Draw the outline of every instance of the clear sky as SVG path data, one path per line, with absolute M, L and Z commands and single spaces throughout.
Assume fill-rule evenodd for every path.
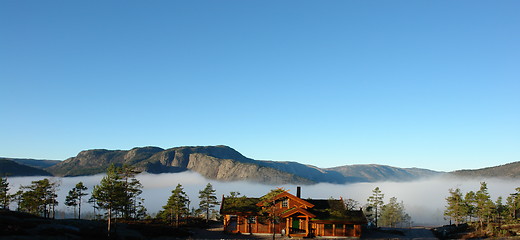
M 242 1 L 209 0 L 171 1 L 121 1 L 103 0 L 76 1 L 0 0 L 0 156 L 63 160 L 85 149 L 129 149 L 140 146 L 158 146 L 164 148 L 190 145 L 228 145 L 250 158 L 261 160 L 289 160 L 321 167 L 371 163 L 405 167 L 418 167 L 444 171 L 492 166 L 520 160 L 520 1 L 353 1 Z

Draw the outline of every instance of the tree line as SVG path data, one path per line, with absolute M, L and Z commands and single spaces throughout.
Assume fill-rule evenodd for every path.
M 113 219 L 143 219 L 149 216 L 144 205 L 145 198 L 140 197 L 143 186 L 135 177 L 138 173 L 133 167 L 111 165 L 98 185 L 94 186 L 91 192 L 82 182 L 77 183 L 67 194 L 64 204 L 73 209 L 75 218 L 81 219 L 82 204 L 86 202 L 87 196 L 91 195 L 87 202 L 93 205 L 95 217 L 107 219 L 109 228 Z M 462 223 L 477 222 L 481 229 L 492 223 L 509 223 L 516 222 L 520 203 L 520 187 L 507 197 L 505 203 L 503 197 L 498 197 L 495 202 L 491 199 L 486 182 L 481 182 L 480 190 L 464 193 L 458 188 L 449 190 L 449 195 L 446 199 L 447 204 L 444 214 L 450 221 L 457 225 Z M 16 210 L 33 214 L 48 218 L 56 218 L 57 194 L 60 183 L 46 178 L 41 180 L 32 181 L 30 185 L 20 187 L 18 191 L 13 194 L 9 193 L 10 187 L 7 177 L 0 177 L 0 209 L 8 209 L 11 204 L 16 204 Z M 212 184 L 208 183 L 204 189 L 199 191 L 199 209 L 190 208 L 190 200 L 180 183 L 172 191 L 170 196 L 156 217 L 178 227 L 180 220 L 188 216 L 204 216 L 207 222 L 218 203 Z M 368 198 L 363 210 L 369 221 L 377 227 L 382 226 L 393 227 L 411 224 L 411 217 L 406 213 L 404 203 L 393 196 L 386 204 L 384 200 L 384 195 L 378 186 Z M 359 207 L 359 202 L 347 198 L 344 202 L 347 210 L 354 210 Z M 240 193 L 235 192 L 236 198 Z M 229 197 L 234 197 L 233 193 Z
M 372 195 L 368 197 L 367 202 L 364 209 L 363 209 L 366 216 L 370 223 L 377 227 L 383 226 L 386 227 L 410 226 L 412 222 L 411 216 L 406 213 L 404 203 L 403 201 L 399 202 L 396 197 L 391 197 L 388 203 L 385 204 L 384 199 L 384 195 L 378 186 L 372 191 Z M 351 206 L 356 204 L 350 203 Z M 352 201 L 351 199 L 346 202 Z
M 143 219 L 149 216 L 144 205 L 145 199 L 140 197 L 143 186 L 135 177 L 139 172 L 135 171 L 132 167 L 111 165 L 107 170 L 106 175 L 101 180 L 99 184 L 93 187 L 88 202 L 94 206 L 94 215 L 98 218 L 107 219 L 109 231 L 113 218 L 130 219 Z M 58 204 L 56 192 L 60 184 L 47 179 L 34 181 L 28 186 L 22 186 L 19 191 L 12 195 L 8 194 L 9 188 L 7 178 L 3 176 L 0 180 L 0 208 L 8 208 L 11 202 L 17 203 L 17 210 L 39 215 L 45 217 L 55 217 L 55 208 Z M 175 226 L 179 226 L 180 220 L 188 216 L 201 215 L 208 221 L 214 207 L 219 203 L 212 186 L 209 182 L 204 189 L 199 191 L 199 209 L 189 208 L 190 201 L 181 184 L 178 184 L 165 204 L 157 214 L 157 218 L 161 219 Z M 395 227 L 400 224 L 411 224 L 411 218 L 405 211 L 404 203 L 399 201 L 394 197 L 390 198 L 388 203 L 384 203 L 384 193 L 377 187 L 372 191 L 373 195 L 368 198 L 363 210 L 369 221 L 377 227 L 380 226 Z M 66 196 L 64 204 L 73 208 L 75 218 L 81 218 L 82 203 L 89 194 L 88 188 L 80 181 Z M 359 202 L 347 198 L 344 202 L 347 210 L 359 209 Z M 239 192 L 231 192 L 230 198 L 236 197 L 238 201 L 246 196 L 238 198 Z
M 515 189 L 516 192 L 513 193 L 508 196 L 505 203 L 503 201 L 503 197 L 498 197 L 495 202 L 491 199 L 486 182 L 481 182 L 479 190 L 475 191 L 471 191 L 464 193 L 458 188 L 449 190 L 449 195 L 446 199 L 447 204 L 444 214 L 445 216 L 449 217 L 450 221 L 457 225 L 462 223 L 477 222 L 481 230 L 492 223 L 504 224 L 507 223 L 516 223 L 520 201 L 520 187 Z
M 65 199 L 64 205 L 74 208 L 74 217 L 80 219 L 82 205 L 88 195 L 91 195 L 87 202 L 93 205 L 95 218 L 105 218 L 107 222 L 107 229 L 110 234 L 113 219 L 139 220 L 150 217 L 144 205 L 145 200 L 141 196 L 143 186 L 136 177 L 139 172 L 127 165 L 119 166 L 111 165 L 98 185 L 95 185 L 90 194 L 87 187 L 81 182 L 77 183 L 68 193 Z M 8 209 L 12 202 L 17 205 L 16 210 L 33 214 L 48 218 L 55 218 L 56 212 L 59 182 L 53 181 L 46 178 L 42 180 L 32 181 L 30 185 L 22 186 L 15 194 L 9 194 L 10 187 L 7 177 L 0 177 L 0 209 Z M 178 226 L 181 218 L 190 215 L 204 216 L 207 222 L 210 217 L 210 211 L 219 203 L 212 186 L 209 182 L 204 189 L 199 191 L 199 209 L 192 208 L 190 213 L 189 205 L 190 201 L 181 184 L 177 185 L 166 203 L 157 215 L 159 219 Z

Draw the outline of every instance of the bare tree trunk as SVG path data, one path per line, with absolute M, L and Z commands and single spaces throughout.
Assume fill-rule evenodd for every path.
M 110 239 L 111 227 L 111 208 L 109 208 L 108 211 L 108 227 L 107 225 L 108 232 L 108 236 Z

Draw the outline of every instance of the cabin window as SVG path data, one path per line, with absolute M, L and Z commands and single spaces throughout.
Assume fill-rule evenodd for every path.
M 249 216 L 248 219 L 248 223 L 251 224 L 252 224 L 256 223 L 256 217 L 254 216 Z
M 350 224 L 345 225 L 346 227 L 346 229 L 354 229 L 354 225 Z
M 284 207 L 284 208 L 288 207 L 288 198 L 286 198 L 282 200 L 282 207 Z
M 333 224 L 324 224 L 324 228 L 327 229 L 333 229 Z

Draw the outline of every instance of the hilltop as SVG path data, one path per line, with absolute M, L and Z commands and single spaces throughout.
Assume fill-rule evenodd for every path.
M 63 161 L 1 158 L 0 166 L 2 170 L 0 174 L 7 173 L 12 176 L 42 175 L 65 176 L 80 176 L 104 173 L 107 167 L 112 164 L 121 165 L 125 164 L 133 166 L 138 170 L 156 174 L 189 171 L 196 172 L 207 178 L 222 181 L 246 181 L 269 184 L 285 184 L 344 183 L 390 181 L 409 181 L 436 176 L 481 177 L 520 177 L 520 162 L 512 163 L 500 166 L 474 170 L 461 170 L 448 173 L 416 168 L 402 168 L 384 165 L 369 164 L 346 165 L 330 168 L 323 168 L 291 161 L 275 161 L 255 160 L 247 157 L 229 146 L 218 145 L 220 146 L 188 146 L 165 149 L 151 146 L 147 147 L 138 147 L 128 150 L 118 150 L 96 149 L 80 151 L 76 156 Z
M 137 147 L 130 150 L 117 150 L 95 149 L 82 151 L 76 156 L 63 161 L 46 161 L 38 164 L 38 160 L 18 159 L 10 159 L 13 161 L 30 164 L 55 176 L 74 176 L 91 175 L 103 173 L 110 164 L 121 165 L 125 164 L 133 166 L 139 170 L 151 173 L 172 173 L 186 171 L 194 171 L 209 179 L 224 181 L 246 181 L 270 184 L 283 184 L 287 183 L 304 184 L 310 184 L 323 182 L 332 183 L 367 182 L 386 180 L 397 181 L 407 181 L 436 175 L 441 173 L 424 169 L 409 169 L 380 165 L 347 165 L 334 168 L 324 168 L 288 161 L 270 161 L 256 160 L 246 157 L 231 147 L 221 145 L 219 146 L 196 146 L 176 147 L 168 149 L 164 149 L 157 147 Z
M 4 158 L 0 158 L 0 176 L 5 176 L 3 175 L 12 176 L 52 176 L 52 174 L 42 169 L 21 164 L 17 163 L 17 162 L 10 159 Z
M 509 178 L 520 178 L 520 162 L 513 162 L 507 164 L 479 169 L 469 170 L 460 170 L 449 173 L 454 176 L 470 178 L 488 178 L 492 177 Z

